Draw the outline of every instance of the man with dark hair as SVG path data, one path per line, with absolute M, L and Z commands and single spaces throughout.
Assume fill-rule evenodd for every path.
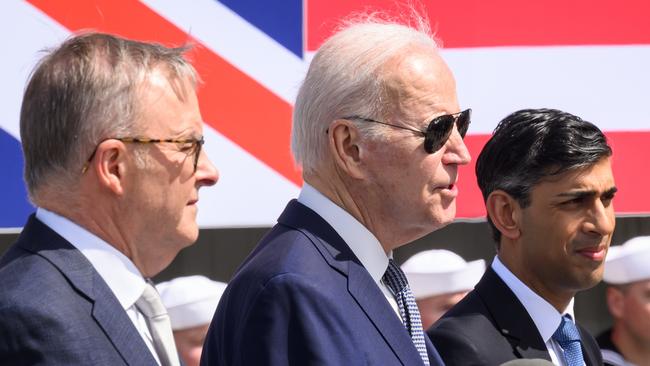
M 488 217 L 497 245 L 497 256 L 476 287 L 428 331 L 447 365 L 497 365 L 517 358 L 543 358 L 559 365 L 600 365 L 602 360 L 596 341 L 582 328 L 574 324 L 573 299 L 576 293 L 596 285 L 602 278 L 604 261 L 615 225 L 614 211 L 612 201 L 616 191 L 611 166 L 611 150 L 602 132 L 594 125 L 568 113 L 550 109 L 516 111 L 500 122 L 478 158 L 476 168 L 477 179 L 485 201 Z
M 25 179 L 31 200 L 39 208 L 28 220 L 19 238 L 0 260 L 0 365 L 179 365 L 167 314 L 155 289 L 147 280 L 167 267 L 181 249 L 193 243 L 199 234 L 196 219 L 199 188 L 217 183 L 218 172 L 201 151 L 203 126 L 195 91 L 197 77 L 193 68 L 183 57 L 184 48 L 167 48 L 159 45 L 133 41 L 105 34 L 89 33 L 73 37 L 46 55 L 36 68 L 25 90 L 20 119 L 21 140 L 25 159 Z

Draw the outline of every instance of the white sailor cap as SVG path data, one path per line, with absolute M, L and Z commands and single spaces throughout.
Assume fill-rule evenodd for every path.
M 604 281 L 611 284 L 625 284 L 643 280 L 650 279 L 650 236 L 639 236 L 629 240 L 622 245 L 610 247 L 605 262 L 604 277 Z
M 179 277 L 167 282 L 159 283 L 156 287 L 161 297 L 162 301 L 168 312 L 173 330 L 180 330 L 205 325 L 210 323 L 218 304 L 220 298 L 226 288 L 226 284 L 221 282 L 213 281 L 204 276 L 196 275 L 194 276 Z
M 401 266 L 407 277 L 411 288 L 416 299 L 421 299 L 437 295 L 471 290 L 479 280 L 485 271 L 485 261 L 481 259 L 469 262 L 467 262 L 460 256 L 448 250 L 427 250 L 419 253 L 411 257 Z

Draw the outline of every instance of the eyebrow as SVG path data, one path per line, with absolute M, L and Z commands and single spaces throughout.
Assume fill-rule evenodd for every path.
M 590 197 L 598 195 L 598 191 L 594 190 L 575 190 L 577 191 L 565 192 L 561 193 L 556 196 L 558 197 L 582 198 Z M 612 196 L 618 191 L 618 187 L 612 187 L 602 193 L 601 196 L 607 197 Z

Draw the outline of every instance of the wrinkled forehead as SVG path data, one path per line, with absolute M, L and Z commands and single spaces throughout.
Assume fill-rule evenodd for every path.
M 397 118 L 410 120 L 414 122 L 421 121 L 435 115 L 457 112 L 458 108 L 455 79 L 451 71 L 436 49 L 427 49 L 419 47 L 409 49 L 395 57 L 383 67 L 384 87 L 387 105 L 387 113 Z

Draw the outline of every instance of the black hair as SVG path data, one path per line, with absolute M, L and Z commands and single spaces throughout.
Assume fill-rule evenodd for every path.
M 553 109 L 525 109 L 510 114 L 499 123 L 478 157 L 475 170 L 479 186 L 485 201 L 494 190 L 503 190 L 515 199 L 523 209 L 530 204 L 530 192 L 544 177 L 556 175 L 572 170 L 594 165 L 603 158 L 611 156 L 612 151 L 602 131 L 593 124 L 569 113 Z M 488 215 L 488 221 L 498 248 L 501 236 Z

